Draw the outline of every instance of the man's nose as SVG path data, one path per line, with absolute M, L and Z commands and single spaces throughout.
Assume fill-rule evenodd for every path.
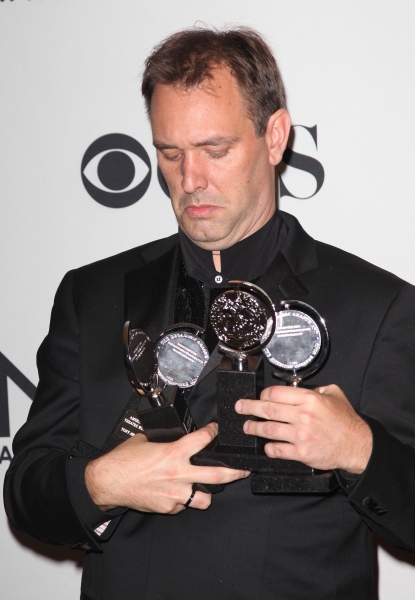
M 199 190 L 205 190 L 208 185 L 208 180 L 203 168 L 202 161 L 197 157 L 187 155 L 182 162 L 182 188 L 188 195 L 196 192 Z

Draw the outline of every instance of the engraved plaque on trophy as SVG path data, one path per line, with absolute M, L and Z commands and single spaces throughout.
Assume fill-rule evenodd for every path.
M 328 331 L 324 320 L 314 308 L 304 302 L 292 300 L 293 301 L 281 301 L 282 310 L 277 314 L 277 322 L 274 333 L 271 339 L 263 349 L 263 353 L 267 359 L 275 368 L 273 372 L 274 376 L 284 381 L 289 385 L 297 387 L 302 384 L 303 379 L 318 371 L 327 359 L 330 344 Z M 267 326 L 268 331 L 272 326 L 271 320 Z
M 130 322 L 125 322 L 123 334 L 126 370 L 131 383 L 139 394 L 147 398 L 149 405 L 145 410 L 140 409 L 135 413 L 142 430 L 150 441 L 159 442 L 171 442 L 194 430 L 195 426 L 182 393 L 177 393 L 178 388 L 192 387 L 210 356 L 206 347 L 198 334 L 204 330 L 199 327 L 188 323 L 176 324 L 163 331 L 158 337 L 155 343 L 140 329 L 130 329 Z M 131 422 L 137 422 L 128 415 L 120 425 L 125 430 L 129 430 L 129 436 L 137 432 L 131 429 Z
M 328 332 L 323 320 L 313 308 L 301 302 L 287 302 L 283 304 L 284 310 L 277 314 L 272 302 L 263 290 L 250 283 L 233 281 L 234 288 L 219 296 L 211 308 L 211 323 L 220 340 L 219 348 L 225 355 L 217 371 L 217 392 L 219 436 L 208 447 L 192 457 L 193 464 L 210 465 L 222 465 L 234 468 L 251 470 L 251 490 L 255 493 L 326 493 L 338 485 L 333 472 L 319 472 L 297 461 L 270 458 L 265 454 L 264 447 L 268 440 L 243 433 L 243 423 L 256 417 L 237 414 L 234 409 L 235 402 L 240 398 L 258 399 L 261 388 L 261 353 L 275 368 L 273 375 L 294 386 L 300 385 L 303 378 L 309 376 L 321 367 L 327 357 L 329 346 Z

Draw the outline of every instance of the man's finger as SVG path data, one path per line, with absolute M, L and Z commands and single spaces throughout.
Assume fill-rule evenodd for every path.
M 184 452 L 190 456 L 205 448 L 208 444 L 214 440 L 218 433 L 218 424 L 213 422 L 198 430 L 184 436 L 175 443 L 184 450 Z
M 212 499 L 212 495 L 209 493 L 205 493 L 197 490 L 194 494 L 193 498 L 189 505 L 185 506 L 187 499 L 183 504 L 185 508 L 189 508 L 201 510 L 206 510 L 211 505 Z
M 297 461 L 302 462 L 301 458 L 298 454 L 296 446 L 294 444 L 283 442 L 274 442 L 272 443 L 267 443 L 264 448 L 265 454 L 271 458 L 275 458 L 287 460 L 293 460 Z
M 243 399 L 237 401 L 235 405 L 235 411 L 240 414 L 256 416 L 264 419 L 291 423 L 295 419 L 296 411 L 295 406 L 268 401 L 258 400 L 247 400 Z
M 244 432 L 249 435 L 257 436 L 263 438 L 273 440 L 281 440 L 285 442 L 295 443 L 295 429 L 292 424 L 273 421 L 253 421 L 249 420 L 244 423 Z
M 284 404 L 298 405 L 304 402 L 308 394 L 313 393 L 313 390 L 302 388 L 287 386 L 273 386 L 263 389 L 260 395 L 260 400 L 283 403 Z
M 328 384 L 330 385 L 316 387 L 314 391 L 324 395 L 330 395 L 336 398 L 341 399 L 347 400 L 347 399 L 340 387 L 335 384 Z
M 241 479 L 245 478 L 250 475 L 250 471 L 238 470 L 225 467 L 194 466 L 193 466 L 191 464 L 189 474 L 194 483 L 205 484 L 224 484 Z

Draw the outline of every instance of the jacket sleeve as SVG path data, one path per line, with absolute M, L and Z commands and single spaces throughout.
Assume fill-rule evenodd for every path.
M 35 398 L 26 423 L 18 432 L 13 443 L 14 457 L 6 474 L 4 492 L 5 507 L 10 521 L 21 531 L 35 538 L 51 544 L 67 543 L 75 546 L 99 550 L 99 538 L 94 532 L 95 527 L 111 518 L 111 514 L 102 512 L 93 502 L 86 489 L 83 476 L 87 461 L 76 458 L 69 459 L 72 446 L 79 437 L 80 396 L 79 373 L 79 329 L 72 296 L 74 272 L 68 272 L 57 291 L 51 317 L 50 331 L 38 350 L 37 361 L 40 379 Z M 70 460 L 71 464 L 70 474 L 68 467 Z
M 415 551 L 415 319 L 414 315 L 415 301 L 415 288 L 407 283 L 396 296 L 387 311 L 376 336 L 364 378 L 361 394 L 360 413 L 370 426 L 373 436 L 373 449 L 367 468 L 356 480 L 351 479 L 349 484 L 343 478 L 342 486 L 353 505 L 370 528 L 386 540 L 406 550 Z

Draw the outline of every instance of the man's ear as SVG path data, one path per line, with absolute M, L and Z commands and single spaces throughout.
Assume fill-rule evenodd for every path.
M 281 162 L 283 154 L 287 144 L 291 126 L 291 121 L 288 112 L 284 109 L 279 109 L 270 117 L 265 135 L 268 147 L 270 164 L 274 166 L 278 165 Z

